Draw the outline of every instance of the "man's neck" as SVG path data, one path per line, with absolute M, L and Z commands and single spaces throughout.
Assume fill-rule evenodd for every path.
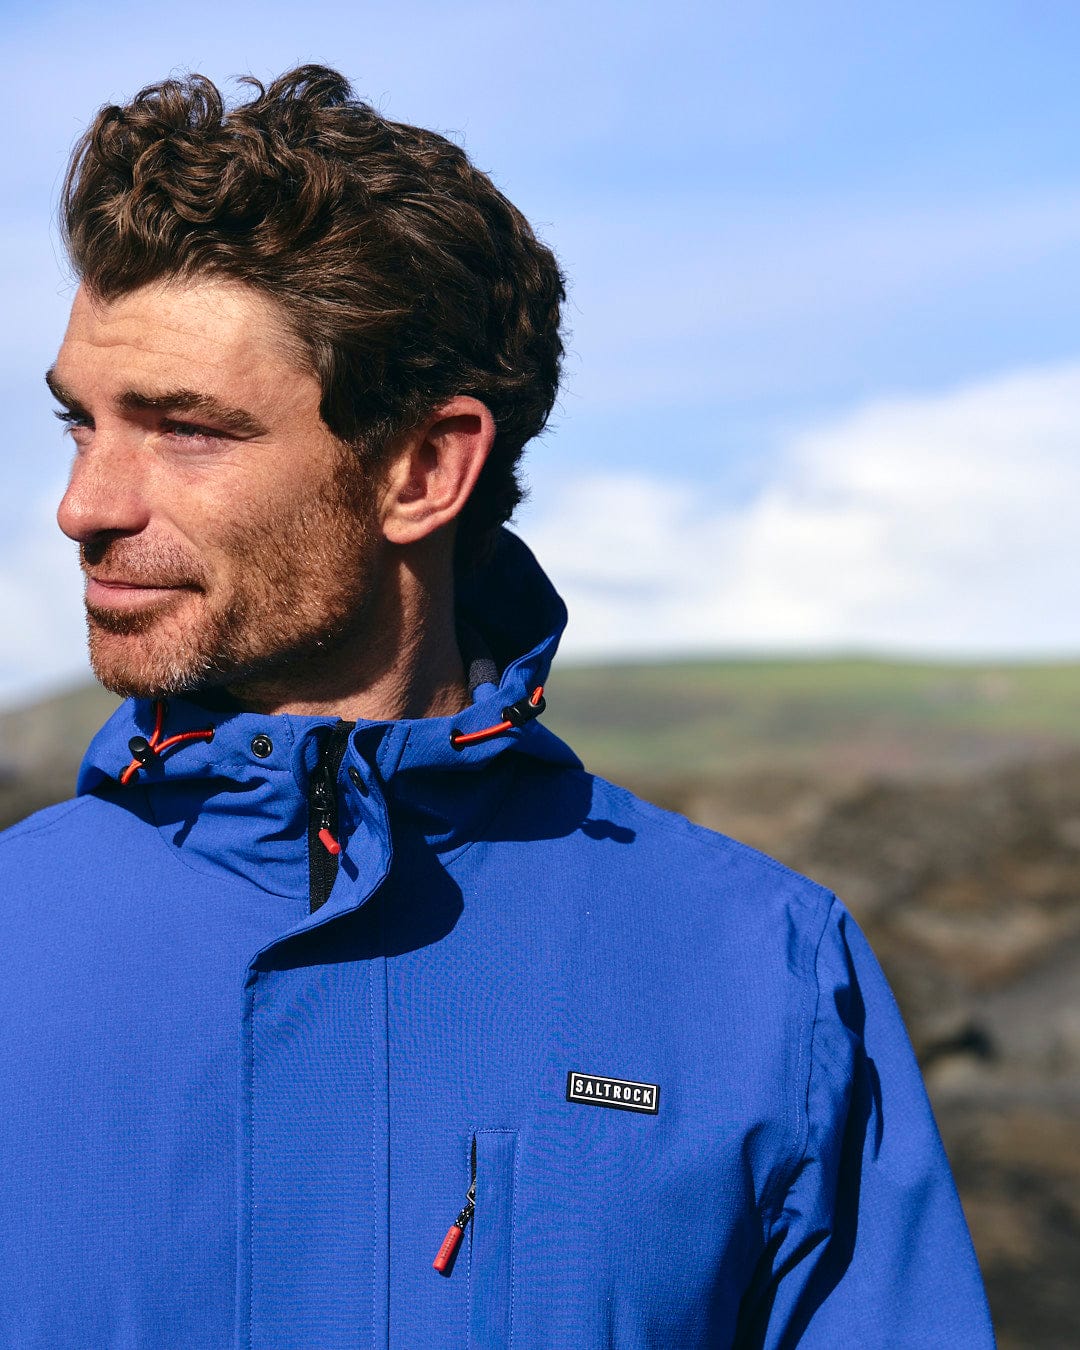
M 313 654 L 266 679 L 247 681 L 229 688 L 230 697 L 243 708 L 268 714 L 334 716 L 350 721 L 449 716 L 465 707 L 469 700 L 465 670 L 456 638 L 452 574 L 448 569 L 437 571 L 435 580 L 406 561 L 399 560 L 382 577 L 363 613 L 356 616 L 355 626 L 332 650 Z

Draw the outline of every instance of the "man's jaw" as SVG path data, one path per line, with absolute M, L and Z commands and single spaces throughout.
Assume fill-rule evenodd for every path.
M 204 650 L 207 644 L 203 629 L 204 615 L 184 604 L 184 597 L 192 598 L 192 590 L 180 588 L 152 588 L 156 599 L 132 604 L 98 606 L 87 600 L 86 609 L 91 667 L 101 684 L 122 697 L 157 697 L 193 692 L 205 682 L 209 664 Z

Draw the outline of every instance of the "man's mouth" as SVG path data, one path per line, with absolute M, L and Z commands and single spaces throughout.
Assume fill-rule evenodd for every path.
M 86 587 L 86 604 L 96 609 L 128 609 L 149 607 L 184 591 L 192 591 L 196 589 L 191 583 L 151 583 L 120 578 L 108 578 L 88 576 Z

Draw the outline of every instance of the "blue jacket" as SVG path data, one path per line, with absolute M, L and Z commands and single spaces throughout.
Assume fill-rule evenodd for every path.
M 985 1347 L 993 1345 L 976 1259 L 896 1004 L 857 927 L 832 895 L 767 858 L 590 776 L 534 714 L 566 613 L 529 553 L 508 534 L 493 564 L 460 598 L 462 618 L 487 641 L 495 665 L 474 662 L 474 703 L 456 718 L 348 725 L 306 716 L 267 717 L 173 699 L 160 719 L 149 702 L 125 703 L 89 746 L 76 799 L 37 814 L 0 836 L 3 937 L 0 989 L 0 1347 L 115 1348 L 574 1347 Z M 441 1272 L 432 1266 L 451 1227 L 461 1241 Z

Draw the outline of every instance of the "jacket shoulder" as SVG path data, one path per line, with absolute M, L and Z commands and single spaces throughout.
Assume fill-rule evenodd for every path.
M 591 912 L 606 915 L 612 924 L 662 925 L 664 944 L 682 945 L 678 963 L 700 961 L 709 950 L 741 964 L 768 966 L 780 980 L 795 972 L 812 980 L 816 948 L 837 900 L 831 891 L 753 848 L 648 802 L 622 787 L 580 769 L 554 766 L 538 771 L 513 803 L 510 836 L 526 841 L 548 833 L 553 862 L 561 878 L 558 893 L 588 895 Z M 536 827 L 541 820 L 553 828 Z
M 677 877 L 688 902 L 697 894 L 714 895 L 718 885 L 760 905 L 772 896 L 786 907 L 796 906 L 823 921 L 836 898 L 830 890 L 772 857 L 729 836 L 696 824 L 680 813 L 657 806 L 621 786 L 596 776 L 585 775 L 591 782 L 592 818 L 610 821 L 614 830 L 633 844 L 636 864 L 666 869 Z
M 30 836 L 41 832 L 57 830 L 66 819 L 69 825 L 73 823 L 69 818 L 78 813 L 85 815 L 92 799 L 87 797 L 77 797 L 46 807 L 35 812 L 0 832 L 0 850 L 16 844 Z
M 604 803 L 612 813 L 634 818 L 646 840 L 658 846 L 665 844 L 678 850 L 684 862 L 701 861 L 714 867 L 720 860 L 751 873 L 760 873 L 763 879 L 806 890 L 808 897 L 828 904 L 834 898 L 829 890 L 774 858 L 725 834 L 695 823 L 681 813 L 663 808 L 638 796 L 626 788 L 594 775 L 585 775 L 592 780 L 595 803 Z

